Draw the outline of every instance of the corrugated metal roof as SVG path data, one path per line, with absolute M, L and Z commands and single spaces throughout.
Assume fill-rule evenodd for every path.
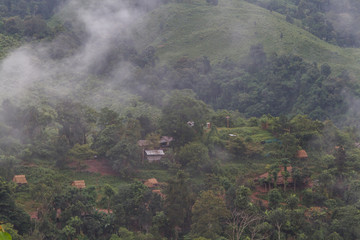
M 163 150 L 145 150 L 146 155 L 149 156 L 164 156 L 165 154 Z

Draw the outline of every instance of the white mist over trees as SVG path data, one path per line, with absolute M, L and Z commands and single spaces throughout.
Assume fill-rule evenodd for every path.
M 108 0 L 102 1 L 92 1 L 70 0 L 60 6 L 55 16 L 64 24 L 65 30 L 53 39 L 46 41 L 27 43 L 11 52 L 2 60 L 0 68 L 1 100 L 8 98 L 17 99 L 26 96 L 35 98 L 42 92 L 46 97 L 74 95 L 81 92 L 82 84 L 92 75 L 108 64 L 108 57 L 114 50 L 121 48 L 121 43 L 132 38 L 132 33 L 136 24 L 142 17 L 145 11 L 151 9 L 160 3 L 156 0 L 141 2 Z M 115 63 L 114 72 L 107 75 L 113 81 L 121 81 L 129 75 L 129 65 L 121 59 L 116 59 Z

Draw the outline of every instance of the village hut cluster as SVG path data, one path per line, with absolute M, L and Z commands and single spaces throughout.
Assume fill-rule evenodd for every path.
M 19 186 L 28 184 L 27 180 L 25 175 L 15 175 L 12 180 L 15 183 Z M 76 180 L 71 183 L 71 186 L 73 186 L 79 189 L 82 189 L 86 187 L 85 182 L 84 180 Z
M 254 180 L 256 181 L 262 185 L 263 183 L 266 190 L 266 188 L 270 189 L 272 185 L 273 186 L 279 186 L 284 187 L 285 190 L 287 186 L 288 187 L 291 187 L 295 185 L 295 182 L 292 176 L 293 171 L 293 167 L 291 165 L 287 166 L 279 166 L 279 171 L 275 174 L 276 173 L 267 172 L 259 176 Z M 308 155 L 306 151 L 304 150 L 298 150 L 295 157 L 301 160 L 305 160 L 308 159 Z
M 146 140 L 140 140 L 137 142 L 138 146 L 142 149 L 142 161 L 146 160 L 151 163 L 154 162 L 158 162 L 165 156 L 165 152 L 164 149 L 168 148 L 173 140 L 174 140 L 173 137 L 166 136 L 162 136 L 158 142 L 155 145 L 150 142 L 152 141 Z

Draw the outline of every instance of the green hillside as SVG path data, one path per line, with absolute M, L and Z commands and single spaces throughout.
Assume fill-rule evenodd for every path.
M 248 54 L 250 46 L 261 43 L 268 54 L 274 53 L 281 54 L 294 54 L 302 57 L 309 62 L 316 62 L 320 64 L 326 62 L 330 64 L 335 73 L 345 68 L 357 75 L 360 71 L 358 57 L 360 53 L 359 49 L 353 48 L 343 48 L 327 43 L 294 24 L 288 23 L 283 15 L 262 8 L 244 1 L 232 0 L 223 0 L 216 6 L 207 5 L 205 1 L 192 1 L 188 3 L 173 3 L 164 5 L 150 14 L 144 21 L 143 28 L 136 30 L 139 48 L 151 45 L 156 47 L 158 56 L 161 64 L 174 61 L 183 56 L 192 58 L 208 56 L 213 63 L 228 57 L 234 60 L 239 60 Z
M 42 0 L 12 1 L 0 1 L 0 174 L 0 239 L 29 240 L 175 240 L 293 239 L 322 240 L 326 239 L 347 240 L 360 239 L 360 111 L 360 63 L 357 57 L 360 53 L 360 34 L 357 42 L 347 31 L 341 35 L 324 22 L 314 21 L 333 11 L 320 7 L 333 0 L 246 0 L 184 0 L 122 0 L 118 1 L 72 0 Z M 340 46 L 359 46 L 351 49 Z M 356 0 L 347 0 L 354 5 Z

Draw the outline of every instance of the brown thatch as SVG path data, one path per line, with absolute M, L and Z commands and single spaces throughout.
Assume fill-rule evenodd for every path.
M 297 158 L 307 158 L 308 156 L 305 150 L 299 150 L 297 153 Z
M 84 180 L 75 180 L 77 181 L 73 181 L 71 185 L 71 186 L 75 186 L 76 188 L 81 189 L 86 187 L 85 182 Z
M 144 185 L 150 188 L 151 188 L 155 187 L 159 185 L 159 182 L 156 180 L 158 179 L 153 178 L 146 180 L 144 183 Z
M 15 175 L 13 178 L 13 182 L 17 183 L 18 184 L 27 184 L 27 181 L 25 175 Z

